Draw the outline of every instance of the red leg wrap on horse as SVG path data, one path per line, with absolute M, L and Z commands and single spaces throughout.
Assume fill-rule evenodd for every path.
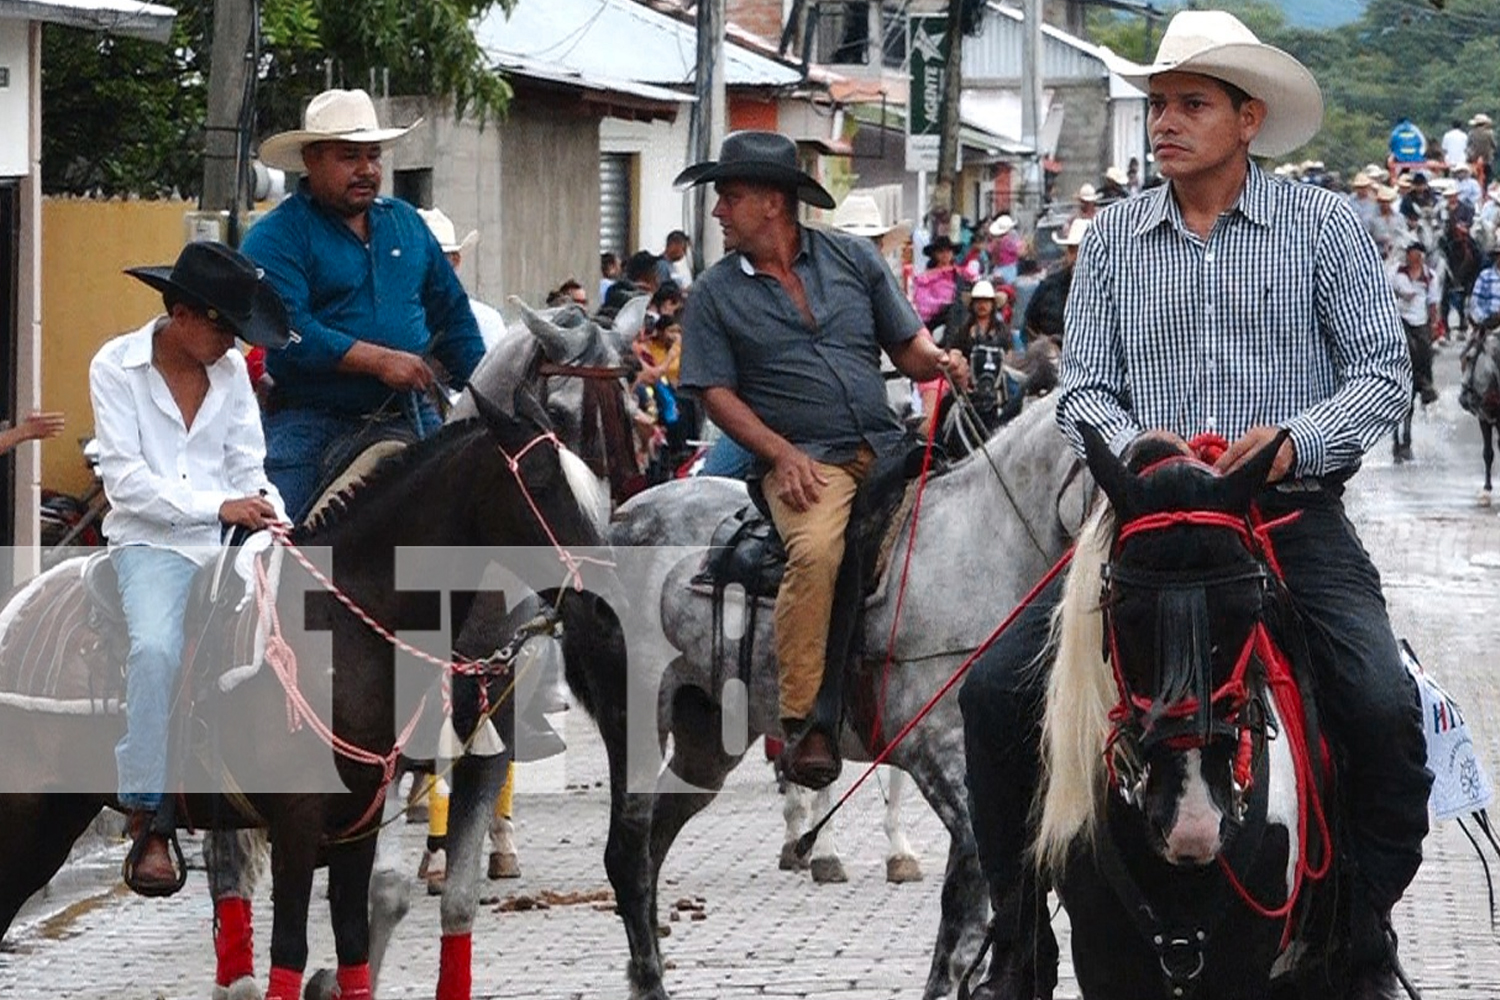
M 471 974 L 472 944 L 471 933 L 441 936 L 440 969 L 436 1000 L 470 1000 L 472 984 Z
M 301 992 L 303 976 L 303 972 L 273 966 L 270 971 L 269 983 L 265 1000 L 301 1000 Z
M 337 978 L 340 1000 L 372 1000 L 370 969 L 368 963 L 351 966 L 340 966 L 337 971 Z
M 254 975 L 253 938 L 250 900 L 238 897 L 222 897 L 215 902 L 215 947 L 217 960 L 216 985 L 228 987 L 241 978 Z

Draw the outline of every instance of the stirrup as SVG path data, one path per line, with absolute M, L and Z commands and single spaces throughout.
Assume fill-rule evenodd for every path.
M 157 824 L 154 820 L 151 825 L 147 826 L 133 842 L 122 863 L 121 874 L 126 886 L 139 895 L 151 898 L 160 898 L 174 895 L 184 887 L 187 879 L 187 865 L 179 843 L 175 827 L 164 831 L 156 829 Z M 147 839 L 154 835 L 165 836 L 176 873 L 175 882 L 169 886 L 139 883 L 136 879 L 136 867 L 145 851 Z

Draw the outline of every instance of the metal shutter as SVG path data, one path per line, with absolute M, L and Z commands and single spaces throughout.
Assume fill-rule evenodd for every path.
M 614 252 L 623 260 L 630 253 L 632 154 L 603 153 L 600 160 L 600 253 Z

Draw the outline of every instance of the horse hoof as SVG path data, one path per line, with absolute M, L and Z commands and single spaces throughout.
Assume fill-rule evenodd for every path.
M 811 874 L 814 882 L 819 884 L 844 883 L 849 880 L 839 857 L 819 857 L 812 859 L 810 866 Z
M 1492 491 L 1487 489 L 1482 491 L 1477 500 L 1479 506 L 1484 507 L 1489 507 L 1492 502 Z
M 796 852 L 794 842 L 783 843 L 778 865 L 779 870 L 786 871 L 799 871 L 806 870 L 809 866 L 808 860 L 804 857 L 799 857 Z
M 303 992 L 303 1000 L 335 1000 L 340 995 L 335 970 L 323 968 L 317 971 L 308 979 Z
M 487 877 L 491 880 L 520 878 L 521 872 L 517 855 L 512 852 L 491 852 L 488 861 Z
M 900 884 L 923 881 L 923 873 L 917 858 L 909 856 L 895 856 L 887 859 L 886 866 L 886 879 L 888 883 Z
M 253 975 L 247 975 L 239 978 L 227 987 L 216 985 L 213 992 L 214 1000 L 264 1000 L 264 995 L 259 984 Z
M 224 986 L 216 984 L 211 993 L 211 1000 L 228 1000 L 228 988 Z
M 446 852 L 440 849 L 432 852 L 424 852 L 424 864 L 419 870 L 426 884 L 427 895 L 434 896 L 443 894 L 446 881 Z

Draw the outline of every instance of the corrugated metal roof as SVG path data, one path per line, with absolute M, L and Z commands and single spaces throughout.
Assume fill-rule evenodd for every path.
M 40 21 L 140 38 L 163 43 L 168 42 L 176 10 L 166 6 L 132 0 L 0 0 L 0 18 Z
M 1022 55 L 1024 20 L 1020 11 L 992 2 L 987 5 L 985 23 L 981 34 L 963 39 L 964 85 L 978 85 L 987 80 L 1016 80 L 1022 76 Z M 1043 24 L 1042 54 L 1042 77 L 1048 85 L 1070 80 L 1103 80 L 1110 75 L 1100 48 L 1050 25 Z
M 508 19 L 497 7 L 477 24 L 476 38 L 482 49 L 497 61 L 517 58 L 608 78 L 679 87 L 692 82 L 696 63 L 696 34 L 694 26 L 629 0 L 521 0 Z M 727 42 L 725 48 L 725 83 L 736 86 L 789 86 L 801 81 L 799 70 Z
M 581 72 L 551 63 L 542 63 L 522 58 L 506 56 L 498 58 L 495 67 L 518 75 L 590 89 L 622 94 L 658 102 L 673 104 L 696 103 L 696 98 L 683 92 L 634 81 L 607 78 L 596 73 Z

